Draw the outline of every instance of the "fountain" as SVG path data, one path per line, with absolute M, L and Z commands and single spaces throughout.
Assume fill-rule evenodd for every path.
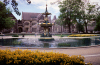
M 48 12 L 47 9 L 47 3 L 46 5 L 46 9 L 45 13 L 42 14 L 45 15 L 44 22 L 43 23 L 39 23 L 40 26 L 44 28 L 44 33 L 40 35 L 42 36 L 39 38 L 39 41 L 53 41 L 54 39 L 53 37 L 52 39 L 52 34 L 50 34 L 50 27 L 53 27 L 51 26 L 55 24 L 53 23 L 49 23 L 48 19 L 48 15 L 52 14 Z

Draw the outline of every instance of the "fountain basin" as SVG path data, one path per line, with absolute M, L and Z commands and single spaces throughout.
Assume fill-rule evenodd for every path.
M 6 46 L 21 47 L 25 47 L 40 48 L 59 48 L 72 47 L 70 48 L 75 47 L 81 47 L 85 46 L 86 47 L 91 46 L 100 45 L 100 37 L 93 37 L 87 38 L 81 37 L 80 39 L 78 38 L 68 38 L 70 37 L 66 38 L 62 38 L 54 37 L 53 38 L 49 37 L 42 37 L 38 39 L 39 38 L 31 38 L 29 37 L 25 38 L 21 37 L 23 38 L 1 38 L 0 41 L 0 45 L 2 46 Z M 48 41 L 46 40 L 50 40 L 53 39 L 52 41 Z M 39 41 L 39 40 L 43 40 L 44 41 Z

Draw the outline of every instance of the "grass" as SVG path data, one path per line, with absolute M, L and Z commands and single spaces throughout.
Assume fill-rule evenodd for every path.
M 60 34 L 62 35 L 56 34 L 58 35 L 54 35 L 57 36 L 64 37 L 65 36 L 69 36 L 69 34 Z

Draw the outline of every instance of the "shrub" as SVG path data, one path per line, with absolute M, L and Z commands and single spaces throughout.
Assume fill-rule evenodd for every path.
M 20 49 L 13 51 L 12 51 L 9 49 L 5 50 L 0 50 L 0 65 L 66 65 L 64 64 L 73 65 L 84 65 L 85 64 L 84 59 L 84 57 L 79 55 L 80 56 L 71 56 L 61 53 L 47 52 L 41 52 L 37 50 L 33 51 L 29 50 L 25 50 L 23 51 Z
M 58 46 L 63 47 L 70 47 L 70 44 L 64 43 L 58 43 Z
M 19 37 L 19 35 L 18 34 L 14 34 L 14 35 L 11 36 L 13 37 Z
M 64 37 L 62 34 L 61 37 Z
M 65 36 L 61 34 L 60 37 L 64 37 Z

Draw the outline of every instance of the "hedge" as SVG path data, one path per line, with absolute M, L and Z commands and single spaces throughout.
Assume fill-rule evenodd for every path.
M 11 36 L 13 37 L 19 37 L 19 35 L 18 34 L 14 34 L 14 35 Z

